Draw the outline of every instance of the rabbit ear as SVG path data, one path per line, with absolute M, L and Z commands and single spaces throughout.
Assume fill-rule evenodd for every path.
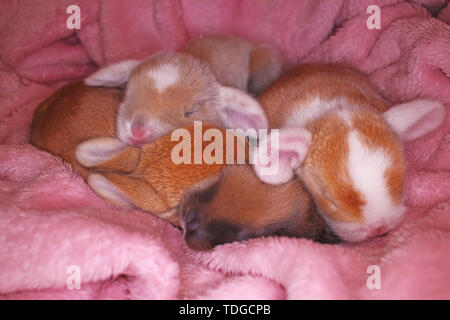
M 264 129 L 268 128 L 268 121 L 264 111 L 259 102 L 246 93 L 238 89 L 229 87 L 220 87 L 220 93 L 219 112 L 222 123 L 225 128 L 237 129 L 241 129 L 245 130 L 250 129 Z
M 279 184 L 286 183 L 294 177 L 296 169 L 301 166 L 308 152 L 311 141 L 311 133 L 307 130 L 303 128 L 284 128 L 277 131 L 273 130 L 269 136 L 261 139 L 257 151 L 253 155 L 252 162 L 256 173 L 261 180 L 270 184 Z
M 90 187 L 100 196 L 106 200 L 116 205 L 127 208 L 132 208 L 132 209 L 136 208 L 132 201 L 121 191 L 119 187 L 115 186 L 112 182 L 100 174 L 92 174 L 88 177 L 87 181 Z
M 422 99 L 418 99 L 409 102 L 396 105 L 391 108 L 383 114 L 384 118 L 398 135 L 404 140 L 410 140 L 415 139 L 428 133 L 440 126 L 445 119 L 446 113 L 446 109 L 440 102 L 431 100 Z
M 168 204 L 160 194 L 158 194 L 152 186 L 140 177 L 131 176 L 115 173 L 105 173 L 101 174 L 90 174 L 87 180 L 90 187 L 99 195 L 103 198 L 114 204 L 129 208 L 138 208 L 148 212 L 156 214 L 165 212 L 170 208 Z
M 118 63 L 113 64 L 103 68 L 94 73 L 85 79 L 84 83 L 89 86 L 117 87 L 122 85 L 127 82 L 132 71 L 142 60 L 125 60 Z
M 85 141 L 76 146 L 75 155 L 78 162 L 83 166 L 87 168 L 94 168 L 100 170 L 114 171 L 124 173 L 130 173 L 135 170 L 139 163 L 140 149 L 126 145 L 117 139 L 112 137 L 100 137 Z

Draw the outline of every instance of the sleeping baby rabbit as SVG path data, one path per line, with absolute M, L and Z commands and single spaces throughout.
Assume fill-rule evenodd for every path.
M 276 51 L 264 45 L 256 45 L 240 38 L 221 36 L 213 36 L 193 40 L 181 52 L 156 54 L 145 60 L 127 60 L 106 67 L 93 74 L 85 80 L 86 84 L 92 86 L 117 87 L 126 84 L 126 92 L 117 112 L 116 135 L 124 143 L 131 145 L 142 145 L 176 128 L 187 125 L 195 120 L 205 120 L 225 128 L 263 128 L 268 125 L 256 113 L 240 113 L 238 107 L 230 113 L 228 108 L 224 108 L 224 104 L 232 103 L 237 106 L 241 103 L 242 97 L 235 88 L 245 91 L 250 88 L 255 92 L 259 92 L 276 79 L 281 71 L 281 61 Z
M 109 88 L 90 86 L 80 83 L 72 83 L 60 89 L 39 105 L 34 114 L 30 141 L 37 147 L 59 156 L 74 166 L 82 175 L 86 177 L 86 169 L 79 166 L 74 157 L 75 146 L 82 141 L 99 136 L 116 136 L 124 143 L 131 145 L 142 145 L 176 128 L 192 124 L 196 120 L 205 120 L 225 128 L 267 128 L 267 121 L 260 106 L 246 93 L 235 88 L 240 86 L 240 77 L 236 77 L 235 83 L 228 79 L 227 84 L 235 87 L 222 86 L 217 80 L 209 64 L 191 55 L 180 53 L 162 53 L 153 56 L 143 62 L 133 61 L 125 61 L 100 70 L 88 78 L 85 82 L 91 84 L 101 84 L 105 86 L 115 86 L 128 82 L 126 92 L 120 88 Z M 207 60 L 213 65 L 220 65 L 225 57 L 211 51 L 218 47 L 223 51 L 224 45 L 230 54 L 226 58 L 236 61 L 236 65 L 227 65 L 228 71 L 233 74 L 239 74 L 241 68 L 248 68 L 250 52 L 263 58 L 254 59 L 261 61 L 252 70 L 260 75 L 254 77 L 268 79 L 276 74 L 264 72 L 264 52 L 268 52 L 263 45 L 254 48 L 245 41 L 234 38 L 208 38 L 197 39 L 187 46 L 186 51 L 195 51 L 197 55 L 201 55 L 202 47 L 209 52 L 202 55 L 210 56 Z M 244 78 L 248 77 L 249 71 L 242 71 Z M 239 57 L 245 61 L 240 62 Z
M 363 75 L 349 67 L 333 64 L 310 64 L 296 67 L 286 73 L 259 96 L 259 101 L 265 110 L 271 127 L 280 131 L 261 139 L 257 150 L 252 156 L 254 172 L 244 166 L 230 166 L 219 176 L 217 184 L 196 192 L 190 192 L 180 206 L 179 215 L 186 228 L 186 236 L 204 247 L 212 247 L 219 242 L 210 235 L 218 222 L 239 235 L 248 232 L 258 233 L 270 229 L 289 229 L 293 235 L 300 228 L 292 222 L 292 217 L 302 210 L 302 204 L 294 203 L 275 187 L 287 187 L 295 182 L 305 187 L 311 193 L 316 211 L 339 238 L 345 241 L 360 241 L 386 233 L 396 227 L 404 218 L 403 188 L 405 165 L 402 142 L 419 137 L 437 128 L 445 118 L 445 109 L 441 103 L 430 100 L 420 99 L 389 107 Z

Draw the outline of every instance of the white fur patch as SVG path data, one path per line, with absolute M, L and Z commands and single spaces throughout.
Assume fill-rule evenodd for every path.
M 173 85 L 179 80 L 180 76 L 178 67 L 172 64 L 164 64 L 150 70 L 148 74 L 154 81 L 154 85 L 159 92 L 161 92 L 165 90 L 169 87 Z
M 126 144 L 130 143 L 129 142 L 128 139 L 132 138 L 131 129 L 131 122 L 126 120 L 123 120 L 122 117 L 118 117 L 117 122 L 117 127 L 116 134 L 118 138 L 121 141 Z
M 331 109 L 333 105 L 329 103 L 325 102 L 318 98 L 315 98 L 314 100 L 306 102 L 298 103 L 298 106 L 292 114 L 288 118 L 285 124 L 287 126 L 304 126 L 308 123 L 318 118 L 325 113 Z
M 88 168 L 93 167 L 109 159 L 127 147 L 125 144 L 121 143 L 118 139 L 111 137 L 100 137 L 85 141 L 79 144 L 76 148 L 75 152 L 75 156 L 78 162 L 82 165 Z
M 396 228 L 402 221 L 403 217 L 403 209 L 400 213 L 384 219 L 381 219 L 375 222 L 371 223 L 347 222 L 337 222 L 336 220 L 332 220 L 328 218 L 327 214 L 322 214 L 322 215 L 334 232 L 343 240 L 349 242 L 358 242 L 366 240 L 374 236 L 381 235 L 391 230 Z M 385 231 L 378 234 L 373 234 L 380 228 L 381 228 Z
M 390 196 L 386 180 L 384 176 L 385 172 L 392 164 L 392 159 L 382 149 L 371 150 L 361 142 L 359 135 L 355 130 L 349 131 L 348 140 L 349 151 L 348 164 L 348 169 L 354 186 L 362 195 L 366 203 L 362 209 L 363 214 L 365 219 L 365 223 L 369 224 L 401 214 L 404 210 L 403 206 L 394 205 Z
M 338 110 L 337 113 L 341 120 L 343 120 L 350 128 L 352 125 L 352 116 L 350 111 L 346 110 Z
M 287 126 L 305 126 L 306 124 L 319 118 L 326 113 L 334 109 L 339 106 L 349 106 L 348 102 L 343 98 L 336 99 L 332 100 L 323 100 L 317 97 L 307 102 L 299 102 L 297 107 L 293 113 L 289 116 L 285 124 Z M 348 122 L 349 120 L 347 111 L 338 111 L 338 115 L 345 121 Z
M 300 126 L 304 127 L 308 123 L 316 120 L 325 114 L 329 112 L 334 112 L 345 122 L 350 126 L 351 124 L 351 110 L 360 108 L 360 106 L 356 106 L 348 102 L 344 97 L 338 98 L 331 100 L 323 100 L 317 97 L 307 102 L 301 102 L 297 103 L 297 107 L 295 109 L 285 122 L 285 126 Z M 342 106 L 345 109 L 341 109 Z
M 112 184 L 108 179 L 103 176 L 99 174 L 91 174 L 88 178 L 88 183 L 91 188 L 99 195 L 105 199 L 113 203 L 124 207 L 133 208 L 135 207 L 131 201 L 122 193 L 122 191 Z
M 366 203 L 361 209 L 364 218 L 364 222 L 342 222 L 331 219 L 325 212 L 322 215 L 334 232 L 341 237 L 344 241 L 355 242 L 363 241 L 374 236 L 380 235 L 396 227 L 402 221 L 403 215 L 406 209 L 403 204 L 397 205 L 393 204 L 384 175 L 386 170 L 391 166 L 392 160 L 386 152 L 381 149 L 371 150 L 361 142 L 361 138 L 359 134 L 355 129 L 349 132 L 348 139 L 349 153 L 347 166 L 354 188 L 362 195 L 363 199 Z

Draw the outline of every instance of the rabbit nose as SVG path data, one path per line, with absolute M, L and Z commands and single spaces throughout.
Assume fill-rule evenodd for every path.
M 133 124 L 131 127 L 131 133 L 134 139 L 138 140 L 142 140 L 148 136 L 150 130 L 144 126 L 140 125 Z

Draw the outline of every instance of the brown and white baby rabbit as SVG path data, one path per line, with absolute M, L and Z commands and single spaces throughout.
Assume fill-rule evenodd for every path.
M 261 170 L 265 167 L 257 163 L 255 169 L 262 180 L 272 184 L 284 183 L 295 175 L 301 179 L 312 194 L 320 213 L 336 234 L 346 241 L 360 241 L 386 233 L 397 226 L 404 216 L 403 189 L 405 166 L 402 142 L 420 137 L 440 126 L 445 118 L 445 107 L 437 101 L 421 99 L 399 104 L 390 108 L 382 98 L 363 75 L 349 67 L 335 64 L 317 65 L 312 64 L 297 67 L 284 75 L 260 96 L 260 101 L 266 111 L 271 128 L 281 128 L 280 135 L 283 139 L 297 139 L 301 138 L 292 128 L 303 127 L 310 131 L 312 138 L 308 154 L 302 164 L 295 161 L 298 156 L 280 145 L 280 164 L 280 169 L 276 175 L 264 175 Z M 260 149 L 263 155 L 267 150 Z
M 30 142 L 39 148 L 61 157 L 72 165 L 91 185 L 95 184 L 97 192 L 104 196 L 111 188 L 105 183 L 97 183 L 96 179 L 101 177 L 95 176 L 88 179 L 89 170 L 79 164 L 75 158 L 75 148 L 81 142 L 98 137 L 112 137 L 116 135 L 126 143 L 139 145 L 167 133 L 172 129 L 192 124 L 196 120 L 209 120 L 232 128 L 267 127 L 267 121 L 262 110 L 257 102 L 247 94 L 235 88 L 222 86 L 217 81 L 209 65 L 190 55 L 179 53 L 167 53 L 155 55 L 142 63 L 134 61 L 126 61 L 101 70 L 89 78 L 86 82 L 109 79 L 115 81 L 113 86 L 129 80 L 125 97 L 122 89 L 87 86 L 81 83 L 70 84 L 60 89 L 37 108 L 34 114 Z M 118 146 L 109 139 L 97 140 L 98 156 L 111 156 L 111 147 Z M 150 138 L 148 127 L 149 122 L 152 126 Z M 111 82 L 103 84 L 111 86 Z
M 239 239 L 241 233 L 271 229 L 290 230 L 294 236 L 298 226 L 293 223 L 292 217 L 304 213 L 305 195 L 304 186 L 310 191 L 318 212 L 332 230 L 325 233 L 325 238 L 335 234 L 341 239 L 347 241 L 360 241 L 383 234 L 396 227 L 404 216 L 403 191 L 405 164 L 402 147 L 402 140 L 410 140 L 426 134 L 439 126 L 445 117 L 445 110 L 439 102 L 427 100 L 416 100 L 389 108 L 387 104 L 362 75 L 352 69 L 338 65 L 303 65 L 295 68 L 283 75 L 260 96 L 259 100 L 266 112 L 271 128 L 280 128 L 277 140 L 274 133 L 260 140 L 258 149 L 253 155 L 255 173 L 247 166 L 230 166 L 220 177 L 217 184 L 198 192 L 192 192 L 180 205 L 180 218 L 186 226 L 186 241 L 191 237 L 205 247 L 218 243 L 213 232 L 218 232 L 216 225 L 226 225 L 230 233 Z M 312 228 L 321 224 L 317 222 L 305 226 Z M 288 188 L 296 184 L 295 192 Z
M 170 134 L 140 148 L 136 148 L 125 145 L 114 137 L 115 123 L 115 116 L 123 95 L 123 90 L 119 88 L 90 87 L 79 82 L 66 85 L 57 91 L 38 106 L 34 113 L 30 141 L 34 146 L 60 157 L 72 165 L 98 194 L 113 203 L 128 207 L 136 207 L 155 214 L 178 226 L 178 216 L 173 216 L 174 211 L 166 212 L 176 206 L 186 191 L 191 187 L 218 174 L 224 165 L 176 165 L 171 161 L 170 152 L 174 143 L 170 141 Z M 234 114 L 231 109 L 239 108 L 239 115 L 256 112 L 265 119 L 264 113 L 255 100 L 236 89 L 229 89 L 248 98 L 244 104 L 226 105 L 230 110 L 225 114 Z
M 190 55 L 179 53 L 163 53 L 153 56 L 145 61 L 128 60 L 102 69 L 90 76 L 85 82 L 91 85 L 117 86 L 128 81 L 126 95 L 121 88 L 109 88 L 90 86 L 79 83 L 70 84 L 60 89 L 38 106 L 33 117 L 31 143 L 40 148 L 61 157 L 70 163 L 85 176 L 86 169 L 79 166 L 75 158 L 74 151 L 77 144 L 90 138 L 102 136 L 117 136 L 122 142 L 132 145 L 141 145 L 169 132 L 173 129 L 191 124 L 196 120 L 207 120 L 227 128 L 267 127 L 267 119 L 261 116 L 261 107 L 248 94 L 232 87 L 226 87 L 219 84 L 209 65 Z M 198 49 L 200 41 L 194 41 L 190 47 Z M 235 66 L 229 66 L 229 71 L 242 67 L 239 63 Z M 205 43 L 209 43 L 208 38 L 204 38 Z M 229 52 L 237 49 L 229 48 Z
M 95 86 L 116 87 L 127 83 L 125 96 L 119 107 L 117 118 L 116 135 L 124 143 L 137 146 L 142 145 L 176 128 L 184 126 L 196 120 L 205 120 L 225 128 L 263 128 L 268 125 L 256 112 L 247 117 L 247 113 L 240 113 L 238 107 L 231 113 L 222 106 L 231 103 L 238 105 L 243 101 L 235 88 L 245 90 L 249 88 L 255 92 L 259 92 L 276 79 L 281 71 L 281 61 L 276 51 L 266 46 L 257 46 L 239 38 L 220 36 L 195 39 L 181 52 L 156 54 L 145 60 L 126 60 L 104 68 L 93 74 L 85 80 L 86 85 Z
M 100 137 L 115 137 L 115 126 L 118 109 L 123 97 L 123 90 L 119 88 L 108 88 L 87 86 L 82 83 L 78 82 L 69 84 L 59 89 L 36 108 L 33 117 L 30 142 L 37 147 L 60 157 L 71 164 L 86 179 L 90 171 L 78 163 L 75 157 L 75 151 L 78 144 L 89 139 Z M 232 126 L 247 126 L 258 125 L 267 126 L 267 121 L 260 106 L 252 97 L 237 89 L 227 88 L 222 100 L 215 105 L 222 120 Z M 97 143 L 98 156 L 108 156 L 118 144 L 111 144 L 111 140 L 102 140 L 105 144 Z M 252 120 L 255 116 L 263 121 L 255 124 Z M 186 119 L 184 125 L 191 125 L 194 120 Z M 167 117 L 171 116 L 168 110 Z

